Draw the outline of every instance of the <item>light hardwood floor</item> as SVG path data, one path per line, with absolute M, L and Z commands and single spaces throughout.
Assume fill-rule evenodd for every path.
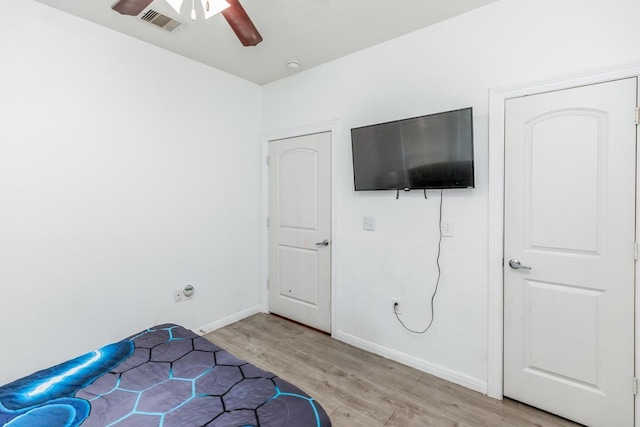
M 574 423 L 511 400 L 497 401 L 481 394 L 333 339 L 326 335 L 275 316 L 264 314 L 258 314 L 205 335 L 205 337 L 239 357 L 277 375 L 301 388 L 315 398 L 329 414 L 334 427 L 372 427 L 479 426 L 556 427 L 579 426 Z

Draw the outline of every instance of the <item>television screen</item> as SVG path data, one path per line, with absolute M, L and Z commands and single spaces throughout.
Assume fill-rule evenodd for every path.
M 468 108 L 351 129 L 355 190 L 395 190 L 457 188 L 474 188 L 474 181 L 472 107 Z

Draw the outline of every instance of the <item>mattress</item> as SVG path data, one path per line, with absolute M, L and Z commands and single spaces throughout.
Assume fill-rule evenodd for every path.
M 127 338 L 53 367 L 43 370 L 0 387 L 0 426 L 12 427 L 41 426 L 52 427 L 99 426 L 137 427 L 198 426 L 225 427 L 329 427 L 331 423 L 325 411 L 314 399 L 298 388 L 274 375 L 242 360 L 189 330 L 175 324 L 166 324 L 153 327 Z

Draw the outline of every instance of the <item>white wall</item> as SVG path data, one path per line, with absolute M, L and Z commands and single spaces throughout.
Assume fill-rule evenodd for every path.
M 337 290 L 337 337 L 381 352 L 481 391 L 486 390 L 487 366 L 487 222 L 488 166 L 488 92 L 490 88 L 589 72 L 630 63 L 640 63 L 639 27 L 640 3 L 635 0 L 503 0 L 464 15 L 265 86 L 263 108 L 266 134 L 333 119 L 340 120 L 338 179 L 338 222 L 334 242 L 340 255 L 333 284 Z M 392 192 L 353 192 L 349 129 L 353 127 L 469 106 L 474 107 L 475 135 L 476 189 L 445 191 L 443 219 L 455 222 L 455 237 L 443 239 L 442 278 L 436 302 L 436 320 L 427 335 L 414 335 L 404 331 L 392 314 L 391 298 L 397 297 L 402 300 L 405 321 L 414 328 L 425 327 L 429 319 L 429 300 L 435 281 L 435 258 L 437 246 L 438 191 L 429 191 L 429 201 L 420 193 L 404 194 L 396 201 Z M 377 229 L 374 233 L 362 231 L 362 216 L 375 216 Z
M 338 178 L 337 271 L 336 279 L 339 336 L 386 352 L 480 390 L 486 382 L 486 360 L 488 88 L 586 72 L 640 61 L 639 36 L 640 3 L 634 0 L 503 0 L 492 5 L 261 88 L 173 54 L 30 1 L 2 2 L 0 9 L 8 19 L 0 29 L 0 373 L 0 384 L 99 346 L 154 323 L 175 321 L 193 329 L 260 305 L 261 251 L 260 135 L 339 118 L 340 122 Z M 445 192 L 444 219 L 455 221 L 456 237 L 443 240 L 443 275 L 436 303 L 436 320 L 429 334 L 417 336 L 404 332 L 391 314 L 391 298 L 400 297 L 408 324 L 417 328 L 428 322 L 428 300 L 435 280 L 438 192 L 431 191 L 426 202 L 421 193 L 403 194 L 397 202 L 391 192 L 357 193 L 353 192 L 349 128 L 357 126 L 473 105 L 475 114 L 476 189 Z M 197 286 L 194 300 L 174 305 L 170 291 L 187 283 Z M 376 217 L 376 232 L 361 231 L 363 215 Z
M 261 274 L 261 87 L 32 1 L 2 1 L 0 11 L 6 19 L 0 30 L 0 361 L 0 384 L 79 354 L 161 322 L 176 322 L 193 329 L 259 306 Z M 171 290 L 191 283 L 197 288 L 193 300 L 174 305 Z

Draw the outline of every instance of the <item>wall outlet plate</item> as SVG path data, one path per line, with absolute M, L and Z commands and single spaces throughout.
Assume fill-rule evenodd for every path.
M 453 221 L 443 221 L 442 224 L 442 235 L 445 237 L 453 237 L 455 233 L 455 225 Z
M 392 301 L 392 310 L 395 314 L 400 315 L 402 314 L 400 300 L 396 298 L 393 298 Z M 395 305 L 397 302 L 398 306 L 396 310 L 395 308 Z

